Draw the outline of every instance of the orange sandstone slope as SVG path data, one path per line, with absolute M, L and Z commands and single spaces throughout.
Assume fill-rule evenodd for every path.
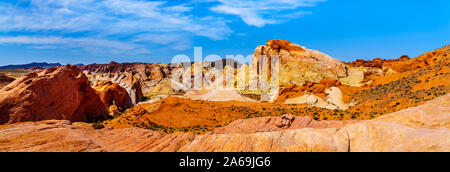
M 450 59 L 450 46 L 446 46 L 431 52 L 429 52 L 412 59 L 403 55 L 400 59 L 386 60 L 377 58 L 371 61 L 358 60 L 347 64 L 349 68 L 359 68 L 359 70 L 364 71 L 364 81 L 369 83 L 360 87 L 355 87 L 342 84 L 323 84 L 331 81 L 324 80 L 317 83 L 306 82 L 302 85 L 289 85 L 280 90 L 280 96 L 276 102 L 282 103 L 287 99 L 301 96 L 308 92 L 320 97 L 324 98 L 324 90 L 334 86 L 339 88 L 343 94 L 343 101 L 352 104 L 348 111 L 358 119 L 371 119 L 380 115 L 419 105 L 425 102 L 446 94 L 450 92 Z
M 356 106 L 350 109 L 351 112 L 362 113 L 380 113 L 384 114 L 393 112 L 410 107 L 417 106 L 435 98 L 446 94 L 450 92 L 450 45 L 424 54 L 412 59 L 403 59 L 388 61 L 382 63 L 382 69 L 392 71 L 381 75 L 373 75 L 369 74 L 365 76 L 373 82 L 360 89 L 342 88 L 346 94 L 347 98 L 357 102 Z
M 35 151 L 54 152 L 58 151 L 77 152 L 97 152 L 101 151 L 116 152 L 285 152 L 323 152 L 427 152 L 438 151 L 446 152 L 450 151 L 450 133 L 449 129 L 450 111 L 449 107 L 450 95 L 447 95 L 420 106 L 400 111 L 375 120 L 346 122 L 342 121 L 315 121 L 307 118 L 290 116 L 259 118 L 237 121 L 230 125 L 202 135 L 195 135 L 191 133 L 176 133 L 170 134 L 138 128 L 112 129 L 108 128 L 96 130 L 79 123 L 71 123 L 67 121 L 48 121 L 20 123 L 9 125 L 0 125 L 0 151 L 4 152 L 21 151 Z
M 115 119 L 104 122 L 109 126 L 116 128 L 130 128 L 135 127 L 144 128 L 171 133 L 172 132 L 192 132 L 200 134 L 214 129 L 218 127 L 225 126 L 236 120 L 262 117 L 269 116 L 281 116 L 285 114 L 291 114 L 297 116 L 307 116 L 313 119 L 320 120 L 324 120 L 353 119 L 351 115 L 344 111 L 323 109 L 306 105 L 296 105 L 252 102 L 242 102 L 234 101 L 218 102 L 198 100 L 191 100 L 183 98 L 173 97 L 168 97 L 157 102 L 144 104 L 131 108 Z

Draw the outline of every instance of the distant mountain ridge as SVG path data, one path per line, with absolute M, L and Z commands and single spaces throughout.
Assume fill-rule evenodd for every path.
M 33 62 L 35 63 L 24 64 L 14 65 L 0 66 L 0 69 L 28 69 L 38 66 L 36 67 L 43 68 L 49 68 L 58 66 L 62 66 L 61 65 L 60 63 L 47 63 L 45 62 L 41 63 Z

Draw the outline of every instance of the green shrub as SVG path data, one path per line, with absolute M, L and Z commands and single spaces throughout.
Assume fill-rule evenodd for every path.
M 92 127 L 95 129 L 103 129 L 105 127 L 104 124 L 98 122 L 93 124 L 92 123 Z

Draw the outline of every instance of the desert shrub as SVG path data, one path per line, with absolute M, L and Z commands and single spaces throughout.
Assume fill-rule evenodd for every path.
M 98 122 L 93 124 L 92 123 L 92 127 L 95 129 L 103 129 L 105 127 L 103 123 Z

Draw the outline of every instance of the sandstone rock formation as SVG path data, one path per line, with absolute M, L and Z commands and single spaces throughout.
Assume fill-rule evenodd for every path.
M 361 59 L 357 59 L 356 61 L 348 63 L 345 63 L 351 66 L 358 67 L 366 67 L 377 68 L 382 69 L 386 62 L 387 63 L 398 62 L 402 61 L 406 61 L 410 60 L 409 56 L 405 56 L 407 55 L 403 56 L 402 56 L 398 59 L 386 59 L 376 58 L 372 60 L 368 60 L 368 61 Z
M 137 78 L 136 76 L 130 75 L 125 79 L 124 78 L 123 84 L 125 84 L 125 88 L 127 88 L 127 91 L 131 99 L 131 103 L 135 105 L 136 104 L 145 99 L 144 98 L 144 97 L 141 84 Z
M 365 75 L 370 73 L 381 74 L 383 73 L 381 69 L 363 68 L 352 67 L 348 67 L 348 71 L 347 72 L 348 76 L 344 78 L 341 78 L 339 79 L 343 85 L 353 86 L 358 87 L 360 87 L 367 84 L 370 84 L 372 81 L 366 79 Z
M 144 99 L 144 93 L 151 93 L 153 88 L 158 86 L 158 85 L 167 81 L 171 74 L 171 65 L 167 64 L 156 64 L 134 63 L 120 63 L 112 62 L 108 64 L 96 64 L 84 66 L 78 66 L 88 77 L 94 86 L 103 82 L 104 81 L 110 81 L 116 83 L 125 88 L 128 92 L 131 98 L 133 104 L 137 104 Z
M 385 121 L 397 123 L 403 125 L 414 128 L 424 128 L 437 129 L 441 128 L 450 129 L 450 95 L 446 95 L 423 105 L 406 109 L 386 115 L 384 115 L 374 120 L 377 121 Z
M 94 86 L 103 81 L 111 81 L 118 84 L 130 91 L 130 86 L 129 81 L 134 78 L 139 81 L 143 93 L 149 96 L 164 94 L 181 94 L 192 89 L 203 89 L 212 90 L 225 88 L 229 89 L 252 90 L 254 86 L 261 84 L 263 76 L 257 76 L 265 72 L 269 72 L 268 77 L 276 76 L 279 72 L 272 71 L 271 60 L 273 56 L 280 56 L 279 86 L 283 87 L 292 84 L 301 85 L 307 82 L 317 83 L 323 79 L 342 80 L 342 84 L 357 86 L 363 85 L 364 73 L 358 70 L 348 69 L 345 64 L 323 53 L 300 46 L 284 40 L 270 40 L 266 45 L 257 47 L 250 65 L 240 63 L 234 60 L 209 61 L 178 64 L 156 64 L 134 63 L 118 63 L 112 62 L 108 64 L 96 64 L 84 66 L 79 66 L 86 74 Z M 276 88 L 269 93 L 265 92 L 266 88 L 260 88 L 254 91 L 260 91 L 261 96 L 261 100 L 268 102 L 274 102 L 278 94 Z M 199 82 L 202 85 L 192 85 Z M 197 74 L 200 78 L 195 77 Z M 222 62 L 220 66 L 218 62 Z
M 239 94 L 236 90 L 228 89 L 217 89 L 219 90 L 214 90 L 201 96 L 201 100 L 210 101 L 231 101 L 250 102 L 255 102 L 257 101 L 243 96 Z
M 338 109 L 343 110 L 347 110 L 350 106 L 345 102 L 343 100 L 343 92 L 337 87 L 341 86 L 341 82 L 338 80 L 328 79 L 324 79 L 317 83 L 307 81 L 301 86 L 297 86 L 293 84 L 290 84 L 283 89 L 280 90 L 276 103 L 295 104 L 306 104 L 322 108 L 334 110 Z
M 45 68 L 42 68 L 37 65 L 35 67 L 34 65 L 31 69 L 30 67 L 30 70 L 35 71 L 39 70 L 43 70 Z
M 136 128 L 115 129 L 107 128 L 100 130 L 96 130 L 82 124 L 65 121 L 55 121 L 29 122 L 0 126 L 0 151 L 127 151 L 132 152 L 136 151 L 147 152 L 169 151 L 190 152 L 194 151 L 221 152 L 249 152 L 253 151 L 258 152 L 308 151 L 340 152 L 379 151 L 420 152 L 439 151 L 450 152 L 450 135 L 449 124 L 450 106 L 448 106 L 450 95 L 447 95 L 421 106 L 401 111 L 373 121 L 314 121 L 309 118 L 284 116 L 280 117 L 269 117 L 235 121 L 230 125 L 203 135 L 196 135 L 189 133 L 180 133 L 166 134 L 154 131 Z M 289 127 L 280 124 L 286 123 L 285 118 L 292 122 Z M 407 122 L 404 125 L 395 121 Z M 412 113 L 417 115 L 407 116 Z
M 126 89 L 130 98 L 132 104 L 134 105 L 138 103 L 144 99 L 144 97 L 141 83 L 137 77 L 132 73 L 125 73 L 121 74 L 117 73 L 111 78 L 109 78 L 110 74 L 99 74 L 99 75 L 90 73 L 92 74 L 88 74 L 88 76 L 92 79 L 90 79 L 93 83 L 93 87 L 96 87 L 107 81 L 119 84 L 119 86 L 120 86 Z M 103 75 L 107 75 L 108 76 L 103 76 Z
M 113 83 L 109 81 L 106 81 L 94 87 L 93 87 L 96 91 L 104 105 L 107 107 L 113 106 L 113 105 L 117 107 L 119 111 L 123 111 L 131 107 L 132 105 L 131 99 L 127 92 L 127 90 L 119 85 L 120 84 Z
M 448 45 L 433 51 L 425 53 L 415 58 L 411 58 L 405 55 L 397 59 L 388 59 L 374 58 L 376 59 L 366 61 L 366 60 L 359 59 L 353 62 L 345 63 L 350 66 L 355 70 L 364 71 L 364 78 L 366 82 L 372 80 L 377 80 L 372 76 L 379 76 L 395 74 L 402 73 L 423 69 L 437 65 L 443 60 L 449 59 L 450 53 L 450 45 Z
M 263 132 L 279 132 L 288 130 L 292 130 L 308 128 L 318 129 L 333 128 L 340 129 L 349 124 L 352 124 L 360 122 L 355 120 L 339 121 L 320 121 L 314 120 L 309 117 L 305 116 L 294 116 L 287 114 L 288 115 L 278 116 L 263 117 L 257 118 L 236 120 L 226 126 L 215 129 L 214 132 L 216 134 L 225 134 L 229 133 L 242 134 L 249 134 Z
M 347 69 L 345 64 L 325 54 L 318 51 L 308 49 L 285 40 L 271 40 L 265 45 L 257 47 L 254 53 L 252 64 L 256 66 L 261 65 L 262 67 L 261 71 L 270 71 L 271 67 L 270 62 L 271 57 L 278 56 L 280 60 L 280 85 L 283 86 L 290 84 L 302 85 L 306 81 L 318 82 L 323 79 L 338 79 L 347 77 Z M 265 62 L 267 64 L 260 64 Z
M 211 62 L 206 61 L 202 62 L 186 63 L 182 63 L 183 67 L 174 68 L 172 71 L 171 79 L 174 85 L 174 89 L 184 91 L 205 89 L 208 90 L 223 89 L 225 88 L 230 89 L 234 89 L 238 87 L 238 84 L 242 84 L 245 88 L 244 82 L 238 83 L 239 77 L 238 73 L 246 71 L 240 71 L 243 65 L 233 60 L 225 60 L 221 61 L 217 61 Z
M 322 80 L 318 83 L 316 83 L 308 81 L 303 84 L 300 86 L 294 85 L 296 84 L 290 84 L 288 85 L 284 88 L 280 90 L 279 95 L 276 101 L 277 103 L 281 103 L 285 102 L 286 99 L 291 98 L 298 97 L 303 95 L 306 93 L 310 93 L 318 96 L 323 98 L 326 97 L 326 90 L 332 87 L 337 87 L 341 85 L 341 83 L 339 80 L 325 79 L 323 80 Z
M 67 66 L 55 68 L 50 68 L 40 72 L 31 73 L 15 81 L 0 91 L 0 124 L 28 121 L 37 121 L 53 119 L 64 119 L 72 121 L 93 121 L 106 119 L 107 111 L 105 106 L 101 101 L 99 97 L 91 87 L 87 78 L 79 69 L 73 66 L 67 65 Z
M 6 85 L 14 81 L 16 79 L 6 76 L 5 74 L 1 73 L 0 74 L 0 85 Z
M 450 45 L 442 48 L 432 51 L 411 59 L 406 58 L 394 60 L 388 60 L 383 62 L 382 69 L 375 68 L 365 71 L 365 82 L 370 81 L 368 84 L 360 88 L 344 87 L 340 87 L 344 94 L 346 102 L 354 102 L 354 106 L 348 110 L 357 113 L 373 113 L 370 116 L 378 114 L 387 114 L 422 104 L 428 101 L 446 94 L 450 93 Z

